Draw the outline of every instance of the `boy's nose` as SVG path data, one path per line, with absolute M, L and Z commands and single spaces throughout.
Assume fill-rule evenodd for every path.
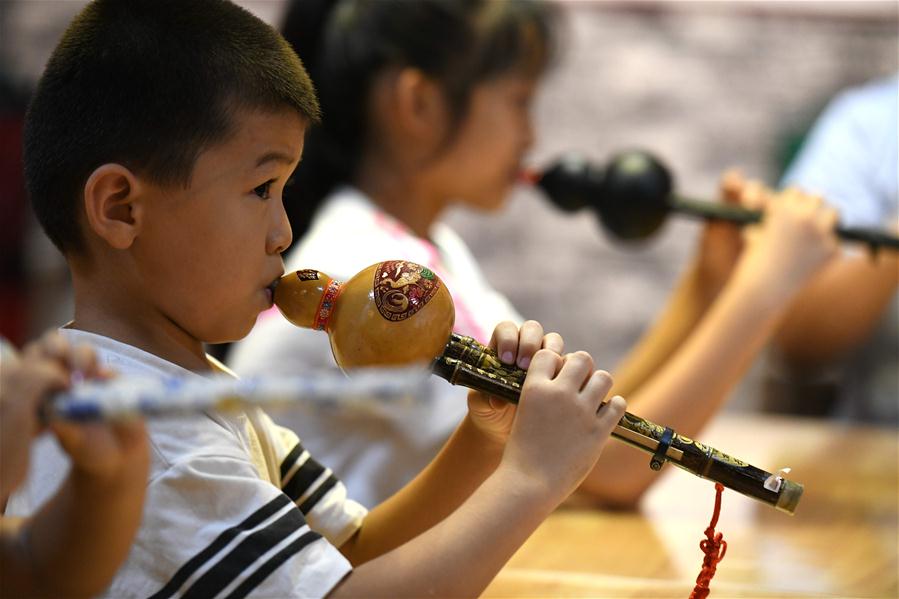
M 269 254 L 279 254 L 285 252 L 292 242 L 292 231 L 291 226 L 282 202 L 278 201 L 278 208 L 273 215 L 275 222 L 268 236 L 266 249 Z

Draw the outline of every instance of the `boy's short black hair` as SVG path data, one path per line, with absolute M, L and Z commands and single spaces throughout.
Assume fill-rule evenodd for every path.
M 310 122 L 318 122 L 319 108 L 314 89 L 299 58 L 279 33 L 243 9 L 225 0 L 94 0 L 72 21 L 50 59 L 29 106 L 24 133 L 25 180 L 37 217 L 49 237 L 64 254 L 84 249 L 80 230 L 82 189 L 91 173 L 104 163 L 120 163 L 159 185 L 188 185 L 197 156 L 208 147 L 225 141 L 234 133 L 232 116 L 237 109 L 293 109 Z

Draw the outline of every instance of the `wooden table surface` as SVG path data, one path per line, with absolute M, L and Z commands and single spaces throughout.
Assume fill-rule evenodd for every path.
M 791 467 L 789 478 L 803 484 L 806 490 L 793 517 L 726 489 L 717 528 L 729 545 L 711 584 L 711 597 L 899 597 L 899 517 L 899 430 L 863 427 L 823 421 L 730 414 L 722 416 L 696 438 L 767 471 Z M 668 464 L 636 512 L 612 512 L 571 505 L 559 509 L 535 533 L 488 588 L 484 597 L 689 597 L 704 557 L 698 546 L 713 511 L 714 485 Z

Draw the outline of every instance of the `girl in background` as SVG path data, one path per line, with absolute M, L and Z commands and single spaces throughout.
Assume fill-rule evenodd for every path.
M 462 240 L 438 219 L 445 208 L 456 203 L 478 210 L 498 210 L 514 183 L 534 138 L 530 109 L 535 90 L 554 56 L 554 15 L 550 5 L 532 1 L 422 0 L 416 2 L 347 0 L 335 2 L 301 0 L 290 5 L 283 32 L 306 64 L 320 95 L 325 123 L 310 133 L 293 187 L 285 191 L 285 204 L 298 241 L 287 257 L 287 269 L 315 268 L 343 281 L 377 260 L 404 259 L 424 264 L 439 274 L 452 293 L 456 308 L 456 331 L 489 342 L 485 336 L 499 322 L 524 320 L 486 280 Z M 662 315 L 618 369 L 614 393 L 627 396 L 631 411 L 691 437 L 711 418 L 774 329 L 784 305 L 836 248 L 830 231 L 836 215 L 817 200 L 791 191 L 768 208 L 764 224 L 751 232 L 741 253 L 739 234 L 727 225 L 708 225 L 696 256 L 679 282 Z M 431 397 L 414 405 L 373 404 L 366 410 L 336 410 L 311 406 L 282 417 L 312 451 L 332 467 L 360 502 L 374 506 L 427 464 L 465 413 L 465 391 L 434 378 Z M 250 336 L 234 348 L 230 365 L 242 374 L 287 373 L 334 367 L 326 334 L 296 328 L 272 313 L 262 316 Z M 655 479 L 644 454 L 620 444 L 609 445 L 596 466 L 603 476 L 589 476 L 580 489 L 605 505 L 632 506 Z M 767 196 L 760 187 L 733 176 L 724 181 L 725 198 L 758 208 Z

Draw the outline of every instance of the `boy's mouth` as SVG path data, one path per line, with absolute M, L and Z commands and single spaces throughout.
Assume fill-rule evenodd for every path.
M 274 304 L 274 295 L 275 289 L 279 282 L 281 277 L 280 276 L 274 280 L 265 288 L 267 297 L 270 306 Z

